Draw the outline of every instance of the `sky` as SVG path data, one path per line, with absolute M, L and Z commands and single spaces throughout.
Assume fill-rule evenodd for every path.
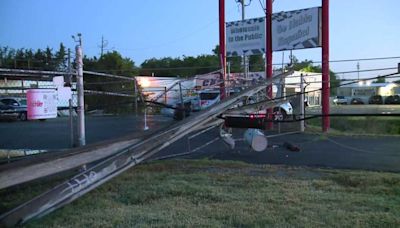
M 126 57 L 131 58 L 137 66 L 147 59 L 152 58 L 192 56 L 203 54 L 210 54 L 212 49 L 218 44 L 218 0 L 173 0 L 169 1 L 157 0 L 84 0 L 0 0 L 0 46 L 8 46 L 14 48 L 22 48 L 43 49 L 48 46 L 57 50 L 60 42 L 69 48 L 73 49 L 75 45 L 71 35 L 82 33 L 84 53 L 88 56 L 99 56 L 102 35 L 107 42 L 107 50 L 116 50 Z M 383 57 L 395 57 L 400 56 L 400 28 L 399 24 L 400 18 L 400 0 L 330 0 L 330 59 L 335 60 Z M 273 12 L 279 12 L 321 6 L 321 0 L 274 0 Z M 360 61 L 360 70 L 391 67 L 397 67 L 400 58 L 395 59 L 375 61 Z M 261 4 L 265 5 L 265 0 L 245 0 L 250 4 L 245 10 L 246 18 L 262 17 L 264 13 Z M 241 19 L 241 9 L 235 0 L 226 0 L 226 21 L 235 21 Z M 307 59 L 315 61 L 321 61 L 321 48 L 292 51 L 294 55 L 301 60 Z M 337 72 L 341 72 L 357 70 L 357 62 L 347 62 L 345 63 L 331 63 L 331 69 Z M 281 63 L 284 55 L 284 62 L 288 61 L 288 52 L 274 52 L 274 63 Z M 361 77 L 368 77 L 393 71 L 380 72 L 360 72 Z M 338 74 L 343 78 L 356 78 L 355 74 Z

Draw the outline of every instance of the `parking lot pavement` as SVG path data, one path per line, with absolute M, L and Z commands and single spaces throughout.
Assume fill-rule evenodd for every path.
M 64 117 L 53 119 L 49 119 L 45 121 L 14 121 L 10 122 L 4 121 L 0 122 L 0 149 L 61 149 L 70 148 L 70 135 L 69 118 Z M 105 140 L 121 137 L 125 135 L 142 131 L 144 126 L 143 116 L 136 117 L 134 116 L 86 116 L 86 140 L 87 144 L 98 142 Z M 173 120 L 166 117 L 149 115 L 147 124 L 150 129 L 161 127 Z
M 256 152 L 252 151 L 249 145 L 242 141 L 237 141 L 235 148 L 232 150 L 221 140 L 216 141 L 209 145 L 198 150 L 185 158 L 198 159 L 206 158 L 211 159 L 240 161 L 257 164 L 276 164 L 302 166 L 354 169 L 359 169 L 383 171 L 400 172 L 400 151 L 399 136 L 372 137 L 368 136 L 354 136 L 356 137 L 342 136 L 329 137 L 313 134 L 298 134 L 286 135 L 270 138 L 268 142 L 269 146 L 264 152 Z M 176 153 L 188 152 L 189 143 L 191 151 L 218 137 L 218 133 L 215 129 L 214 131 L 202 135 L 188 142 L 186 138 L 181 140 L 160 152 L 157 156 L 161 156 L 170 155 Z M 287 142 L 300 148 L 300 152 L 294 152 L 287 149 L 284 145 Z M 236 138 L 243 137 L 241 132 L 237 132 Z

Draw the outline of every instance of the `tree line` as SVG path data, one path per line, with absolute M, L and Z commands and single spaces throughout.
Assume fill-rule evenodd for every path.
M 146 60 L 137 67 L 132 59 L 124 57 L 117 51 L 111 51 L 106 53 L 99 57 L 94 56 L 92 57 L 84 56 L 83 62 L 85 70 L 130 76 L 141 75 L 147 75 L 180 77 L 184 78 L 219 70 L 220 69 L 219 46 L 217 45 L 210 53 L 196 56 L 153 58 Z M 0 67 L 5 68 L 27 69 L 61 71 L 66 71 L 68 63 L 68 53 L 66 48 L 61 42 L 57 50 L 48 47 L 36 50 L 20 48 L 21 49 L 15 49 L 7 47 L 0 47 Z M 322 72 L 321 65 L 316 65 L 310 60 L 298 61 L 294 56 L 291 67 L 295 70 L 299 70 L 307 72 Z M 249 72 L 264 71 L 265 61 L 262 55 L 248 56 Z M 243 72 L 242 57 L 228 57 L 227 60 L 230 64 L 230 73 Z M 334 72 L 330 71 L 331 87 L 337 87 L 340 83 Z

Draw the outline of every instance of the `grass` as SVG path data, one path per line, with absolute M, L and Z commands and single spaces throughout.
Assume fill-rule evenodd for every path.
M 204 226 L 209 227 L 288 227 L 400 227 L 400 174 L 392 173 L 323 169 L 266 165 L 259 166 L 238 162 L 228 162 L 204 160 L 171 160 L 142 165 L 132 169 L 115 179 L 59 210 L 45 217 L 27 224 L 28 227 L 186 227 Z M 9 200 L 8 193 L 0 192 L 1 202 L 3 209 Z M 25 189 L 20 189 L 12 192 L 20 196 Z
M 348 133 L 363 134 L 400 135 L 400 117 L 331 117 L 331 126 L 332 130 L 342 132 Z M 306 121 L 308 125 L 319 127 L 321 126 L 321 118 L 311 119 Z

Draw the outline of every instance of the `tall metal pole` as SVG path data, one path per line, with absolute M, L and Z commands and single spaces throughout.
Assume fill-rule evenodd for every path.
M 272 60 L 273 55 L 271 54 L 273 53 L 272 46 L 272 12 L 273 0 L 266 0 L 266 53 L 266 69 L 265 67 L 266 73 L 266 77 L 267 79 L 271 79 L 273 77 Z M 266 93 L 269 98 L 272 98 L 272 85 L 268 85 L 266 89 Z M 267 115 L 270 119 L 273 111 L 272 108 L 268 108 L 270 109 L 267 109 Z M 267 125 L 267 129 L 272 129 L 274 123 L 270 122 Z
M 180 110 L 179 111 L 182 115 L 182 119 L 186 118 L 185 117 L 186 112 L 184 104 L 183 95 L 181 82 L 180 81 L 178 85 L 179 85 L 180 101 L 180 108 L 179 106 Z
M 75 147 L 76 146 L 75 135 L 74 121 L 73 106 L 72 94 L 71 93 L 71 98 L 67 101 L 69 101 L 69 113 L 70 141 L 71 147 Z M 67 68 L 68 74 L 64 83 L 64 86 L 69 86 L 72 90 L 72 72 L 71 55 L 71 51 L 68 47 L 67 66 Z
M 305 128 L 304 121 L 305 112 L 304 105 L 305 96 L 304 79 L 303 75 L 301 72 L 300 83 L 300 116 L 300 131 L 303 132 L 304 132 Z
M 70 143 L 71 147 L 75 147 L 75 136 L 74 138 L 75 133 L 74 129 L 73 112 L 73 106 L 72 99 L 69 99 L 69 117 L 70 133 Z
M 84 96 L 83 75 L 83 58 L 82 43 L 80 35 L 79 38 L 79 45 L 76 46 L 76 53 L 77 75 L 77 80 L 78 102 L 78 140 L 79 146 L 83 146 L 86 145 L 85 132 L 85 118 L 84 107 L 85 109 L 84 100 Z
M 226 51 L 225 46 L 226 48 L 225 41 L 225 0 L 219 0 L 219 47 L 220 51 L 221 69 L 220 80 L 222 81 L 220 84 L 220 98 L 222 101 L 225 97 L 225 88 L 226 68 Z
M 242 12 L 242 20 L 246 19 L 245 18 L 245 0 L 241 0 Z
M 242 60 L 243 58 L 243 71 L 246 84 L 244 85 L 248 86 L 248 60 L 245 52 L 243 50 Z M 240 1 L 242 8 L 242 18 L 241 18 L 243 22 L 245 19 L 245 0 L 240 0 Z
M 227 83 L 228 87 L 227 85 L 228 90 L 227 94 L 229 97 L 231 86 L 232 88 L 232 84 L 230 80 L 231 68 L 230 62 L 228 60 L 227 65 Z
M 134 86 L 134 100 L 135 112 L 135 116 L 138 116 L 138 101 L 137 103 L 138 97 L 138 87 L 137 82 L 135 77 Z
M 330 127 L 329 108 L 330 85 L 329 68 L 329 0 L 322 0 L 322 116 L 323 114 L 322 123 L 322 132 L 328 132 Z

